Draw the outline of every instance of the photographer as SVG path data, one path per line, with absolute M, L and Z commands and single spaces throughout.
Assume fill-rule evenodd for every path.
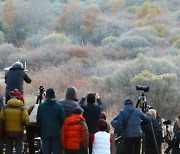
M 79 103 L 79 104 L 84 110 L 83 116 L 86 120 L 87 126 L 88 126 L 89 136 L 92 137 L 90 136 L 98 131 L 98 130 L 97 126 L 100 115 L 103 109 L 103 106 L 100 98 L 98 93 L 85 93 L 83 97 L 81 99 Z M 92 145 L 90 145 L 89 149 L 89 153 L 91 154 L 92 152 Z M 87 105 L 84 104 L 86 99 L 87 99 Z M 97 104 L 94 103 L 97 101 Z
M 171 149 L 172 147 L 172 154 L 180 154 L 180 116 L 178 116 L 177 123 L 178 128 L 179 128 L 175 133 L 173 138 L 171 139 L 168 138 L 167 134 L 166 132 L 164 139 L 165 137 L 165 140 L 168 144 L 169 145 L 167 149 L 166 149 L 164 153 L 169 153 L 169 152 Z
M 10 98 L 9 92 L 15 90 L 13 89 L 18 89 L 18 91 L 20 91 L 23 96 L 23 82 L 25 81 L 27 83 L 31 83 L 31 78 L 28 76 L 23 67 L 23 64 L 21 62 L 17 61 L 18 62 L 15 62 L 5 74 L 5 78 L 6 90 L 6 95 L 5 93 L 6 98 L 5 102 L 7 103 L 7 102 Z
M 149 122 L 151 119 L 151 115 L 149 114 L 145 114 L 139 109 L 134 107 L 132 100 L 128 98 L 124 101 L 124 105 L 125 105 L 124 109 L 120 110 L 119 115 L 114 118 L 111 123 L 112 127 L 116 129 L 115 130 L 119 132 L 119 131 L 123 129 L 124 144 L 126 149 L 126 154 L 140 154 L 141 139 L 142 135 L 141 124 L 142 121 L 147 122 Z
M 160 116 L 159 117 L 155 109 L 149 109 L 148 113 L 151 114 L 152 118 L 152 121 L 147 124 L 143 125 L 142 127 L 143 131 L 145 134 L 145 154 L 160 154 L 161 152 L 162 135 L 162 124 Z

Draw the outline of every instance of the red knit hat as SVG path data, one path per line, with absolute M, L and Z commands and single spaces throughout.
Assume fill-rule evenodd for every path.
M 22 101 L 24 101 L 23 95 L 21 94 L 22 93 L 17 90 L 19 89 L 14 89 L 14 91 L 12 91 L 11 90 L 10 95 L 13 99 L 14 97 Z

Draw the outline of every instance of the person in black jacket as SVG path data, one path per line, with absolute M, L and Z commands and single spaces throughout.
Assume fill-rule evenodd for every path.
M 98 131 L 98 130 L 97 126 L 99 118 L 103 109 L 103 106 L 100 98 L 98 93 L 85 93 L 83 97 L 81 99 L 79 103 L 79 104 L 84 110 L 83 116 L 86 120 L 86 121 L 88 128 L 90 138 L 92 137 L 90 136 Z M 89 153 L 91 154 L 92 152 L 92 146 L 90 143 L 89 148 Z M 85 100 L 87 99 L 87 104 L 85 104 Z M 97 101 L 97 104 L 94 103 Z
M 23 93 L 23 81 L 25 81 L 27 83 L 31 83 L 31 79 L 27 74 L 25 71 L 21 62 L 18 61 L 14 63 L 9 69 L 9 70 L 6 71 L 5 76 L 6 92 L 5 94 L 6 100 L 5 102 L 7 103 L 7 102 L 10 98 L 9 92 L 12 91 L 14 91 L 14 89 L 19 89 L 17 90 L 21 92 L 22 95 Z
M 172 154 L 180 154 L 180 129 L 178 129 L 175 133 L 173 138 L 171 139 L 170 140 L 166 134 L 165 133 L 165 137 L 164 137 L 166 142 L 167 142 L 169 146 L 168 147 L 165 151 L 164 153 L 169 153 L 169 152 L 172 148 Z M 178 128 L 180 128 L 180 116 L 178 116 L 177 123 Z
M 143 131 L 145 134 L 145 154 L 161 154 L 161 150 L 162 136 L 162 126 L 161 117 L 157 114 L 156 110 L 152 109 L 151 108 L 148 112 L 150 113 L 152 117 L 152 121 L 147 124 L 146 124 L 142 126 L 143 130 Z

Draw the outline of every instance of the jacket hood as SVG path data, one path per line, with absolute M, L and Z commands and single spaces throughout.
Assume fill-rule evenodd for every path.
M 77 91 L 75 87 L 68 87 L 66 91 L 66 99 L 75 100 L 77 100 Z
M 133 109 L 134 107 L 134 105 L 132 104 L 129 104 L 125 105 L 124 109 L 128 111 Z
M 23 106 L 23 102 L 17 99 L 12 99 L 14 98 L 10 99 L 7 103 L 8 105 L 16 107 L 21 106 Z
M 57 102 L 56 99 L 52 98 L 51 98 L 47 98 L 44 103 L 47 105 L 55 105 L 53 104 Z
M 65 119 L 65 124 L 70 125 L 76 124 L 77 122 L 81 121 L 85 121 L 85 119 L 80 115 L 76 114 L 72 114 L 71 116 Z

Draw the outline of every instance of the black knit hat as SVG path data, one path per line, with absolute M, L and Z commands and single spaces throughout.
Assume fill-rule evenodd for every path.
M 124 101 L 124 105 L 133 104 L 132 100 L 129 98 L 128 98 Z
M 50 88 L 46 90 L 46 97 L 49 98 L 54 98 L 55 96 L 55 92 L 53 88 Z
M 90 103 L 95 103 L 96 98 L 95 97 L 95 93 L 89 93 L 87 96 L 87 102 Z

